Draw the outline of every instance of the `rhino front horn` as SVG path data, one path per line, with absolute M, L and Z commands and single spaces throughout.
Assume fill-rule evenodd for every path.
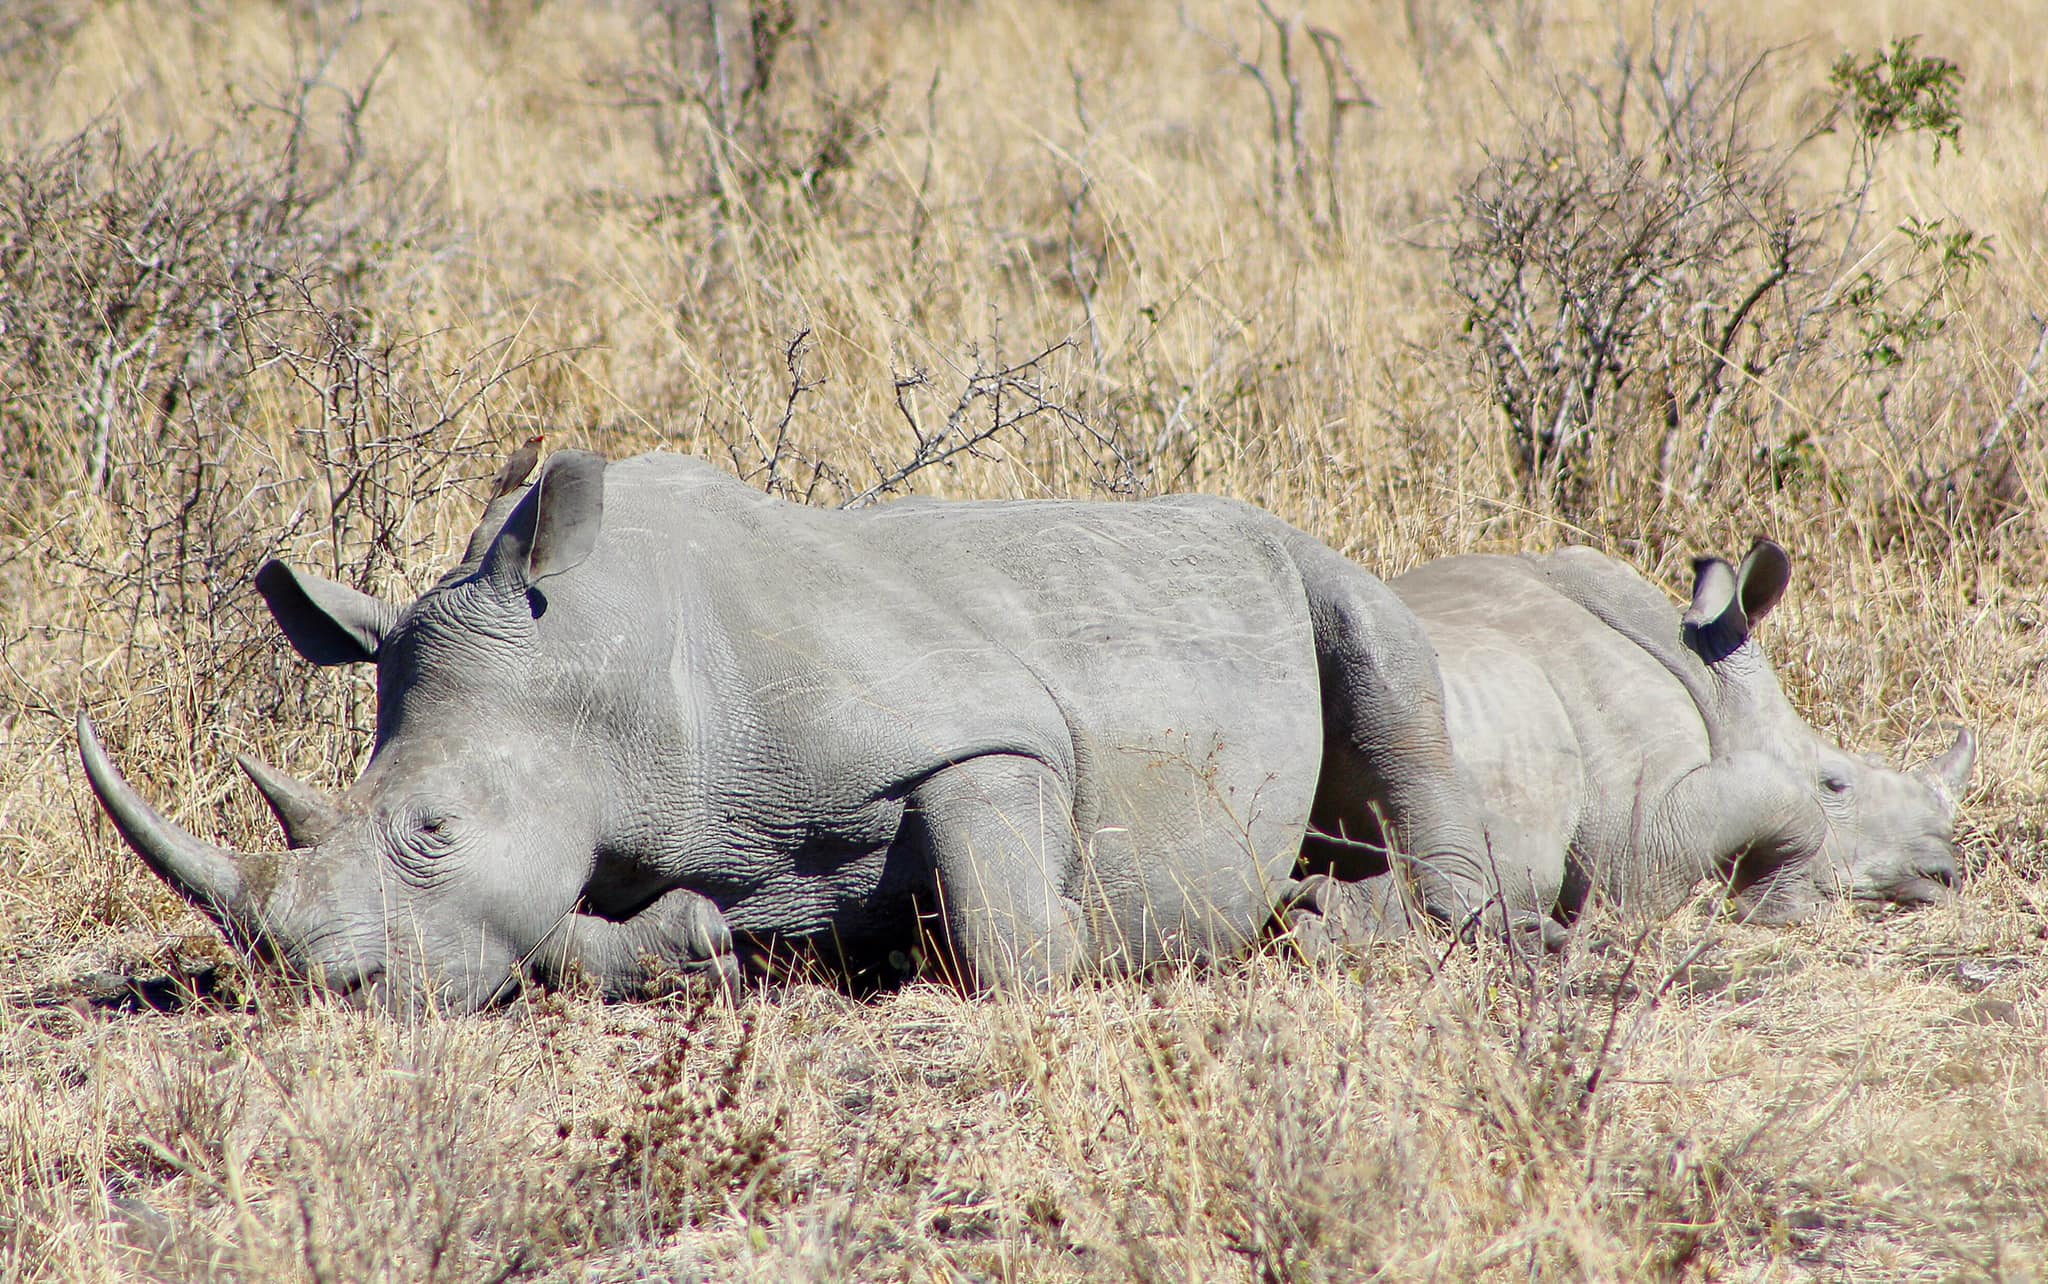
M 284 832 L 288 848 L 301 849 L 319 846 L 334 832 L 340 821 L 340 812 L 320 791 L 252 756 L 236 753 L 236 761 L 262 794 Z
M 162 878 L 224 927 L 234 927 L 244 915 L 245 883 L 237 856 L 230 851 L 201 840 L 159 814 L 133 790 L 110 761 L 87 716 L 81 713 L 76 724 L 82 762 L 92 787 L 107 814 L 130 847 Z
M 1924 765 L 1922 769 L 1939 783 L 1949 804 L 1953 806 L 1966 789 L 1976 759 L 1976 740 L 1967 727 L 1959 728 L 1955 740 L 1949 749 Z

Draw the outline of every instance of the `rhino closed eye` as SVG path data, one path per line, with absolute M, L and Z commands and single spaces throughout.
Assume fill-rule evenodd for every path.
M 1835 776 L 1823 776 L 1820 783 L 1825 790 L 1832 794 L 1844 794 L 1850 791 L 1850 784 L 1847 779 Z
M 460 827 L 454 818 L 443 812 L 417 807 L 409 807 L 393 818 L 392 830 L 396 839 L 396 849 L 404 855 L 424 860 L 436 860 L 451 853 L 461 845 Z

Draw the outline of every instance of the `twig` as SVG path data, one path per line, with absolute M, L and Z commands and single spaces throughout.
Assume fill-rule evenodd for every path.
M 926 432 L 911 401 L 915 393 L 930 386 L 929 373 L 919 368 L 896 378 L 895 403 L 917 446 L 910 457 L 888 468 L 876 463 L 877 481 L 845 501 L 842 508 L 859 508 L 900 489 L 914 474 L 964 455 L 982 457 L 989 442 L 1033 419 L 1050 416 L 1073 426 L 1086 427 L 1082 415 L 1050 399 L 1029 377 L 1052 354 L 1073 345 L 1065 339 L 1021 362 L 989 372 L 977 366 L 939 429 Z M 985 402 L 989 409 L 988 422 L 970 428 L 967 416 Z M 1022 399 L 1022 408 L 1004 405 L 1006 394 Z
M 2032 315 L 2039 329 L 2037 343 L 2029 360 L 2021 372 L 2014 391 L 1996 422 L 1980 441 L 1977 453 L 1980 459 L 1989 455 L 2002 441 L 2011 421 L 2021 410 L 2032 391 L 2034 378 L 2048 353 L 2048 317 Z

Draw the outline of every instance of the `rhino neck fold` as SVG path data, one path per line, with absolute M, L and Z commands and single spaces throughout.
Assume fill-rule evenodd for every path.
M 1713 758 L 1759 747 L 1759 731 L 1772 724 L 1768 718 L 1760 724 L 1757 716 L 1785 704 L 1770 666 L 1753 640 L 1747 639 L 1710 662 L 1695 649 L 1694 627 L 1672 620 L 1670 629 L 1648 630 L 1638 615 L 1618 609 L 1598 594 L 1570 593 L 1568 580 L 1552 580 L 1565 595 L 1652 658 L 1685 689 L 1701 719 Z
M 1737 891 L 1754 884 L 1781 882 L 1820 854 L 1827 838 L 1827 820 L 1810 791 L 1775 758 L 1752 749 L 1717 757 L 1682 777 L 1648 817 L 1646 851 L 1660 869 L 1676 870 L 1672 888 L 1687 890 L 1701 877 L 1717 877 L 1739 884 Z M 1687 870 L 1681 853 L 1696 853 L 1701 866 Z

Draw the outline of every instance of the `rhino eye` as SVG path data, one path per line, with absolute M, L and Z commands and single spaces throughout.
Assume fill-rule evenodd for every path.
M 417 808 L 408 817 L 411 832 L 409 838 L 401 839 L 401 843 L 422 855 L 437 856 L 445 853 L 454 846 L 457 835 L 457 827 L 452 817 L 437 810 Z
M 1821 778 L 1821 785 L 1828 792 L 1834 794 L 1843 794 L 1849 792 L 1850 784 L 1846 778 L 1832 775 L 1826 775 Z

